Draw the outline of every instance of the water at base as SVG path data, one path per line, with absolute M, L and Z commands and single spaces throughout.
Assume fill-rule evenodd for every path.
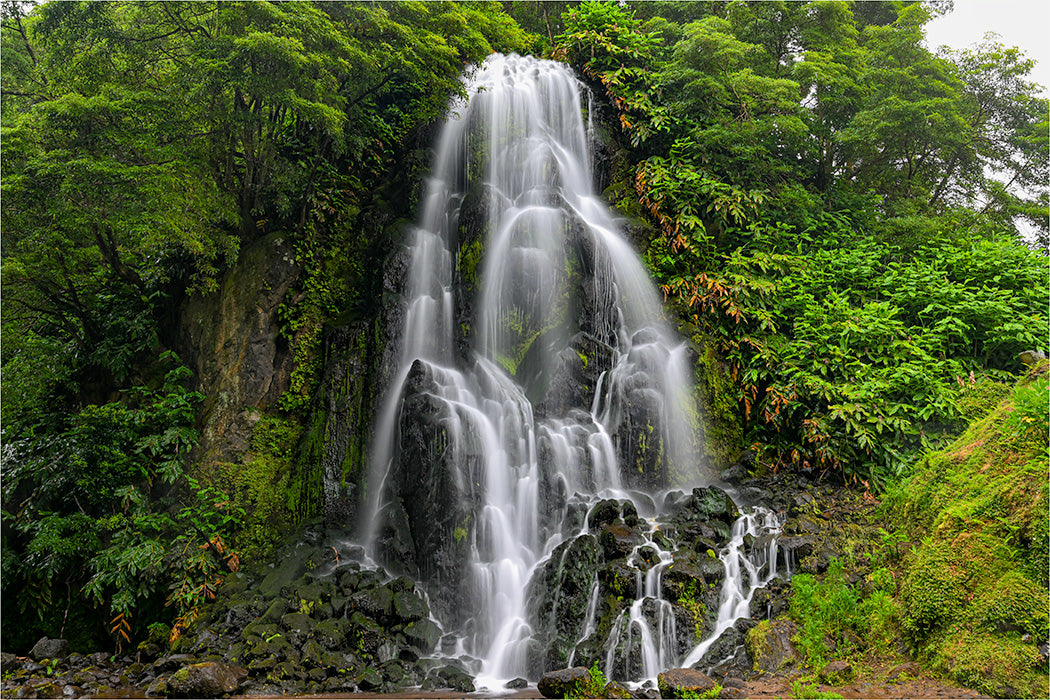
M 369 559 L 397 568 L 397 554 L 385 551 L 381 534 L 398 502 L 394 486 L 407 466 L 399 459 L 408 391 L 423 391 L 430 414 L 424 418 L 440 428 L 443 443 L 433 456 L 451 471 L 449 502 L 469 503 L 462 525 L 449 535 L 468 544 L 456 584 L 470 620 L 442 620 L 447 653 L 476 659 L 476 685 L 498 691 L 508 679 L 529 675 L 529 643 L 532 638 L 526 595 L 532 575 L 559 544 L 580 531 L 567 511 L 571 500 L 591 506 L 601 497 L 631 498 L 621 461 L 646 447 L 631 444 L 625 427 L 642 420 L 659 452 L 662 487 L 696 485 L 707 480 L 695 450 L 700 420 L 692 398 L 692 370 L 686 347 L 665 321 L 659 294 L 608 208 L 594 190 L 590 132 L 582 117 L 581 84 L 565 65 L 531 58 L 493 55 L 465 80 L 467 98 L 453 105 L 437 143 L 419 224 L 409 240 L 403 297 L 404 323 L 392 380 L 376 423 L 361 541 Z M 648 678 L 679 661 L 672 645 L 674 617 L 660 595 L 660 576 L 672 555 L 661 551 L 661 561 L 639 580 L 637 601 L 616 625 L 621 634 L 642 636 L 642 676 Z M 728 582 L 741 589 L 726 593 L 725 622 L 744 613 L 758 578 L 736 543 L 723 554 Z M 566 367 L 580 360 L 595 380 L 577 388 L 565 380 Z M 738 523 L 742 533 L 769 526 L 756 513 Z M 597 592 L 594 588 L 583 628 L 593 631 Z M 474 299 L 463 299 L 467 278 L 473 278 Z M 412 377 L 425 377 L 424 389 L 411 388 Z

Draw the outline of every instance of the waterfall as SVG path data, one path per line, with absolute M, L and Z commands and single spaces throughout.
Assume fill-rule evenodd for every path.
M 537 675 L 529 644 L 539 632 L 529 613 L 529 586 L 540 566 L 566 566 L 551 559 L 557 547 L 586 531 L 588 509 L 602 498 L 654 500 L 645 493 L 712 482 L 697 454 L 700 430 L 687 347 L 664 318 L 661 298 L 609 209 L 595 191 L 589 104 L 585 121 L 582 85 L 565 65 L 526 57 L 493 55 L 463 80 L 466 96 L 453 104 L 438 139 L 417 225 L 407 242 L 401 298 L 403 324 L 393 357 L 396 365 L 376 423 L 360 538 L 369 558 L 412 574 L 426 586 L 449 653 L 475 659 L 478 685 L 497 689 L 505 679 Z M 647 678 L 680 661 L 673 611 L 660 595 L 661 576 L 672 555 L 648 540 L 660 558 L 638 581 L 635 603 L 617 619 L 615 634 L 641 635 L 643 654 L 640 671 Z M 594 633 L 600 592 L 594 575 L 581 584 L 587 605 L 573 638 L 577 646 Z M 727 602 L 726 621 L 740 612 L 746 592 Z

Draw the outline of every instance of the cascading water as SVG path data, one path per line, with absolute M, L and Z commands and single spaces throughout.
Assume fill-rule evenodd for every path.
M 477 658 L 478 684 L 495 689 L 504 680 L 543 670 L 534 650 L 541 626 L 556 625 L 557 596 L 544 623 L 529 606 L 537 570 L 552 567 L 559 547 L 575 536 L 594 551 L 596 539 L 586 533 L 588 512 L 600 498 L 628 499 L 674 486 L 711 482 L 696 454 L 699 421 L 693 400 L 689 351 L 664 320 L 661 301 L 644 268 L 594 188 L 588 127 L 582 119 L 581 86 L 568 68 L 554 62 L 494 54 L 465 83 L 467 97 L 453 107 L 440 135 L 418 225 L 409 242 L 403 294 L 403 326 L 394 376 L 377 420 L 362 541 L 370 558 L 407 571 L 430 587 L 431 604 L 443 627 L 448 652 Z M 661 596 L 661 576 L 672 556 L 651 540 L 645 543 L 659 558 L 639 579 L 634 603 L 618 617 L 611 639 L 622 633 L 639 636 L 641 651 L 634 680 L 648 678 L 681 659 L 673 613 Z M 587 610 L 574 629 L 569 658 L 596 630 L 599 579 L 591 574 L 580 584 Z M 746 613 L 746 593 L 726 603 L 725 620 Z M 739 557 L 740 543 L 723 555 L 727 570 Z M 572 564 L 562 548 L 558 576 Z

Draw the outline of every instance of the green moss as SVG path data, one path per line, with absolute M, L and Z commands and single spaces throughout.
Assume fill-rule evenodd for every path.
M 973 603 L 967 615 L 967 619 L 974 627 L 988 631 L 1019 632 L 1031 634 L 1037 639 L 1045 640 L 1050 638 L 1050 621 L 1048 615 L 1046 590 L 1016 571 L 1010 571 L 982 593 Z
M 930 631 L 951 623 L 961 617 L 968 595 L 965 562 L 961 560 L 959 552 L 948 543 L 929 542 L 916 552 L 902 587 L 901 596 L 905 611 L 903 626 L 913 639 L 920 639 Z
M 985 632 L 959 630 L 932 641 L 928 648 L 934 668 L 962 684 L 996 697 L 1046 698 L 1048 689 L 1046 668 L 1036 647 L 1032 644 L 1023 642 L 1018 635 L 996 635 Z
M 680 606 L 688 612 L 693 621 L 695 638 L 699 640 L 703 638 L 703 626 L 706 607 L 698 598 L 697 584 L 694 579 L 682 584 L 677 597 L 677 601 Z
M 459 268 L 463 280 L 472 287 L 477 284 L 479 272 L 478 267 L 484 254 L 484 246 L 481 238 L 477 238 L 471 242 L 462 245 L 459 252 Z
M 724 363 L 715 350 L 715 344 L 702 334 L 694 333 L 692 340 L 700 350 L 695 372 L 697 403 L 701 412 L 695 419 L 702 429 L 701 433 L 706 439 L 702 447 L 706 452 L 710 462 L 720 469 L 730 464 L 743 449 L 743 426 L 738 405 L 735 399 L 737 392 L 732 379 L 726 372 Z
M 757 660 L 763 656 L 768 650 L 767 638 L 771 630 L 772 626 L 770 620 L 766 619 L 760 621 L 757 625 L 748 630 L 745 639 L 745 645 L 749 658 Z M 756 662 L 755 670 L 759 670 Z
M 886 496 L 883 509 L 891 529 L 906 533 L 911 541 L 922 541 L 907 557 L 900 595 L 902 629 L 920 657 L 961 683 L 996 696 L 1046 697 L 1047 675 L 1035 645 L 1050 636 L 1047 571 L 1050 566 L 1047 465 L 1047 383 L 1045 374 L 1023 379 L 1002 402 L 977 420 L 949 448 L 928 454 L 910 478 Z
M 216 465 L 216 476 L 226 485 L 235 505 L 243 508 L 245 513 L 244 526 L 237 536 L 234 543 L 245 561 L 265 558 L 295 519 L 287 506 L 284 496 L 290 482 L 294 452 L 302 428 L 293 418 L 263 417 L 256 424 L 252 434 L 251 446 L 240 464 L 222 463 Z

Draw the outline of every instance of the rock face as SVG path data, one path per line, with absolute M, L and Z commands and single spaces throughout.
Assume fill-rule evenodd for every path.
M 429 365 L 417 360 L 411 368 L 403 389 L 399 430 L 400 446 L 390 477 L 390 501 L 379 517 L 384 527 L 378 534 L 380 548 L 386 561 L 395 562 L 412 576 L 432 583 L 432 603 L 445 619 L 456 625 L 473 614 L 457 603 L 463 599 L 460 593 L 468 578 L 463 570 L 467 560 L 467 531 L 473 516 L 472 480 L 463 478 L 484 456 L 452 445 L 447 432 L 448 408 L 435 394 L 433 371 Z
M 696 697 L 713 689 L 716 685 L 715 681 L 697 670 L 686 668 L 679 668 L 666 671 L 658 675 L 658 687 L 663 698 L 675 698 Z
M 217 662 L 204 662 L 187 666 L 173 674 L 167 681 L 167 691 L 169 696 L 179 698 L 216 698 L 232 693 L 237 690 L 239 683 L 247 674 L 246 669 Z
M 299 269 L 290 246 L 280 234 L 273 234 L 245 246 L 237 262 L 224 278 L 219 289 L 209 294 L 191 297 L 184 307 L 180 323 L 178 343 L 181 357 L 195 372 L 199 389 L 209 400 L 204 407 L 205 421 L 198 450 L 206 462 L 236 462 L 248 447 L 253 426 L 258 419 L 258 411 L 272 405 L 289 385 L 293 357 L 286 342 L 279 339 L 278 310 L 299 275 Z

